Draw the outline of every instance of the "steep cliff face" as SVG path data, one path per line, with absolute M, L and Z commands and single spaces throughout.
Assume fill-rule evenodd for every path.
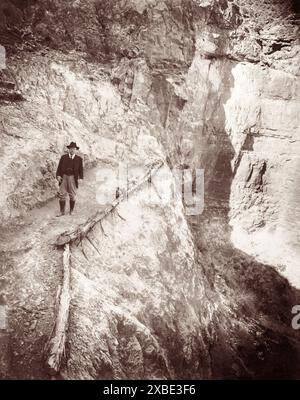
M 156 159 L 164 161 L 164 176 L 155 178 L 149 188 L 145 187 L 118 208 L 120 215 L 109 216 L 104 226 L 97 226 L 92 232 L 92 243 L 86 239 L 72 253 L 72 299 L 65 361 L 60 372 L 63 378 L 184 378 L 299 377 L 299 339 L 290 326 L 291 307 L 298 302 L 298 295 L 272 266 L 277 266 L 299 288 L 298 194 L 299 166 L 299 50 L 296 2 L 290 1 L 163 0 L 138 0 L 114 2 L 73 0 L 63 1 L 2 2 L 1 10 L 1 40 L 7 51 L 7 68 L 1 74 L 1 174 L 3 178 L 0 202 L 0 218 L 7 231 L 3 235 L 3 288 L 7 295 L 12 343 L 16 350 L 10 355 L 9 377 L 45 377 L 42 352 L 53 327 L 57 289 L 61 276 L 61 253 L 51 246 L 56 235 L 86 218 L 99 207 L 94 190 L 113 191 L 112 184 L 96 182 L 95 174 L 87 178 L 91 187 L 83 186 L 80 200 L 81 214 L 71 220 L 53 221 L 50 203 L 43 205 L 56 194 L 55 171 L 57 161 L 67 142 L 76 140 L 87 167 L 115 168 L 120 161 L 140 167 Z M 201 168 L 205 174 L 205 209 L 201 215 L 188 216 L 180 195 L 165 203 L 161 197 L 168 184 L 177 187 L 171 168 Z M 7 228 L 19 222 L 19 233 Z M 149 194 L 155 201 L 149 204 Z
M 232 95 L 225 108 L 227 114 L 228 127 L 235 142 L 238 156 L 236 163 L 236 173 L 233 181 L 230 201 L 231 207 L 231 223 L 233 227 L 232 237 L 235 244 L 251 254 L 257 255 L 261 261 L 286 268 L 285 272 L 295 286 L 299 287 L 300 277 L 298 267 L 299 253 L 298 220 L 299 222 L 298 187 L 300 122 L 299 111 L 300 100 L 299 95 L 299 79 L 280 71 L 269 71 L 241 66 L 237 66 L 234 72 L 236 84 L 232 91 Z M 242 117 L 247 115 L 247 121 Z M 241 139 L 240 131 L 244 133 Z

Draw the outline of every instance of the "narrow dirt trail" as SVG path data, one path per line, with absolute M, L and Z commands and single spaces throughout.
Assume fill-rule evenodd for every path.
M 84 181 L 80 181 L 76 206 L 76 211 L 73 216 L 56 217 L 58 210 L 58 199 L 53 199 L 43 206 L 28 213 L 20 226 L 1 232 L 0 295 L 4 294 L 6 305 L 7 331 L 0 333 L 0 375 L 18 379 L 49 379 L 50 377 L 44 367 L 46 348 L 53 331 L 57 310 L 57 301 L 62 279 L 62 259 L 63 251 L 55 248 L 53 244 L 58 235 L 81 224 L 102 207 L 97 202 L 96 194 L 99 189 L 96 179 L 98 166 L 86 172 Z M 296 374 L 293 365 L 297 364 L 298 339 L 290 327 L 290 315 L 291 305 L 296 303 L 296 295 L 285 280 L 271 267 L 257 263 L 254 259 L 239 252 L 230 245 L 227 216 L 227 209 L 220 209 L 217 202 L 213 208 L 207 210 L 201 218 L 189 218 L 195 234 L 195 240 L 202 252 L 203 262 L 206 274 L 217 293 L 222 293 L 232 300 L 244 323 L 245 330 L 251 317 L 255 323 L 255 327 L 262 332 L 261 343 L 265 343 L 263 348 L 268 359 L 265 376 L 269 376 L 269 366 L 284 362 L 287 377 Z M 255 373 L 257 367 L 255 359 L 252 365 L 253 353 L 257 351 L 247 339 L 243 343 L 247 353 L 243 356 Z M 71 279 L 71 291 L 75 292 L 75 300 L 71 301 L 71 312 L 75 311 L 77 305 L 81 300 Z M 233 336 L 237 340 L 240 336 L 238 329 Z M 241 283 L 243 291 L 241 297 L 239 290 Z M 73 330 L 73 336 L 77 336 L 79 331 Z M 279 344 L 272 344 L 272 336 Z M 257 316 L 258 312 L 264 317 L 259 320 Z M 248 320 L 244 320 L 244 313 L 245 309 Z M 216 331 L 216 335 L 222 336 L 222 332 Z M 295 349 L 289 344 L 295 342 Z M 216 371 L 223 366 L 216 365 Z M 282 376 L 280 370 L 277 375 Z
M 27 242 L 38 235 L 42 236 L 45 242 L 51 243 L 51 239 L 55 239 L 56 235 L 81 223 L 95 211 L 99 209 L 99 205 L 96 199 L 97 186 L 96 177 L 97 167 L 86 172 L 84 180 L 80 181 L 74 213 L 71 217 L 68 213 L 69 211 L 69 204 L 67 200 L 66 205 L 66 215 L 57 219 L 56 215 L 59 211 L 59 206 L 57 198 L 51 200 L 41 207 L 29 211 L 21 221 L 20 226 L 14 226 L 10 229 L 6 229 L 1 232 L 0 236 L 2 251 L 14 251 L 20 247 L 15 245 L 23 244 L 20 248 L 25 248 Z
M 0 278 L 0 293 L 4 296 L 6 303 L 5 307 L 8 321 L 9 345 L 7 345 L 7 331 L 0 338 L 0 348 L 2 339 L 5 340 L 6 355 L 2 355 L 2 363 L 3 367 L 0 375 L 7 373 L 7 364 L 9 364 L 8 373 L 10 377 L 19 378 L 47 378 L 46 372 L 40 369 L 43 359 L 41 348 L 45 348 L 52 331 L 55 318 L 56 300 L 62 277 L 62 252 L 52 245 L 59 234 L 74 227 L 83 222 L 103 206 L 99 205 L 96 198 L 97 187 L 96 176 L 97 170 L 101 164 L 85 173 L 84 181 L 80 181 L 74 214 L 56 218 L 59 208 L 57 198 L 51 200 L 41 207 L 31 210 L 21 221 L 19 225 L 3 230 L 0 234 L 1 251 Z M 35 360 L 29 358 L 31 354 L 35 354 Z M 66 210 L 68 213 L 69 207 L 68 201 Z M 22 370 L 22 365 L 27 366 Z M 30 371 L 28 377 L 26 371 Z

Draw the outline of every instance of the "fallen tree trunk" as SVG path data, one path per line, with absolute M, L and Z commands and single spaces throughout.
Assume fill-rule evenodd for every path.
M 70 295 L 70 248 L 69 244 L 66 244 L 64 249 L 63 260 L 63 279 L 60 296 L 54 331 L 48 347 L 49 351 L 48 355 L 46 359 L 46 367 L 49 372 L 54 375 L 58 373 L 60 368 L 62 358 L 64 354 L 65 349 L 66 331 L 67 333 L 69 315 Z
M 92 216 L 84 223 L 78 226 L 78 228 L 72 231 L 68 231 L 60 234 L 55 243 L 56 246 L 63 246 L 69 243 L 70 244 L 74 242 L 80 242 L 96 224 L 102 220 L 116 208 L 119 203 L 120 203 L 131 194 L 137 190 L 142 184 L 149 180 L 149 178 L 161 168 L 164 162 L 160 160 L 154 162 L 148 167 L 145 175 L 140 178 L 137 182 L 133 184 L 129 187 L 127 192 L 123 193 L 116 199 L 110 204 L 103 209 L 97 212 Z

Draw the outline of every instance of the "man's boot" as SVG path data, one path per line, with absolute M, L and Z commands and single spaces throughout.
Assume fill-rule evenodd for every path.
M 75 203 L 75 201 L 74 200 L 70 200 L 70 215 L 72 215 L 74 209 Z
M 59 202 L 60 208 L 60 213 L 56 216 L 59 217 L 65 215 L 65 202 L 64 200 L 60 200 Z

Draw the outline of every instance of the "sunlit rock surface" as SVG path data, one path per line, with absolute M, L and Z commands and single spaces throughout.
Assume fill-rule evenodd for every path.
M 140 167 L 158 159 L 164 162 L 165 177 L 160 180 L 158 176 L 118 207 L 119 214 L 110 215 L 102 226 L 98 225 L 81 246 L 72 248 L 71 306 L 65 358 L 59 374 L 63 379 L 144 378 L 299 378 L 299 334 L 291 328 L 291 307 L 299 302 L 299 294 L 290 284 L 299 288 L 299 138 L 299 28 L 297 24 L 297 3 L 292 1 L 159 0 L 105 1 L 16 1 L 0 3 L 0 41 L 7 53 L 6 66 L 0 77 L 1 176 L 0 217 L 2 225 L 1 273 L 0 290 L 5 293 L 11 346 L 1 360 L 1 376 L 28 378 L 45 378 L 44 357 L 55 316 L 58 290 L 61 282 L 61 252 L 52 246 L 57 235 L 83 221 L 99 208 L 96 192 L 114 192 L 114 184 L 97 180 L 97 170 L 105 168 L 116 169 L 120 162 Z M 56 195 L 55 169 L 59 158 L 71 139 L 77 142 L 87 170 L 91 169 L 80 189 L 76 216 L 55 221 L 56 201 L 48 201 Z M 197 168 L 205 170 L 204 213 L 188 216 L 180 192 L 164 204 L 161 197 L 169 184 L 176 189 L 173 169 Z

